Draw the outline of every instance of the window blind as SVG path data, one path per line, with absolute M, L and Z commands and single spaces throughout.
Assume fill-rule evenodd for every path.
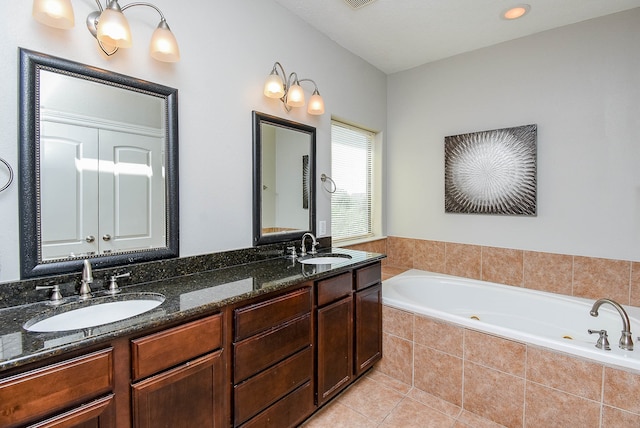
M 372 176 L 374 133 L 336 121 L 332 121 L 331 135 L 332 153 L 332 177 L 336 185 L 336 190 L 331 199 L 331 220 L 332 240 L 337 241 L 355 239 L 368 237 L 373 235 L 372 217 Z

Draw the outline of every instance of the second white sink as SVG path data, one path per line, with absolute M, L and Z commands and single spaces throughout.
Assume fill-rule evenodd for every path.
M 303 264 L 332 264 L 344 262 L 351 258 L 351 256 L 346 254 L 329 254 L 327 255 L 322 255 L 314 257 L 298 259 L 299 262 Z

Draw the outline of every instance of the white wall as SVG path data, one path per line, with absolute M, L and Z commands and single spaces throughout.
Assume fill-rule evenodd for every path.
M 84 19 L 95 7 L 94 0 L 72 0 L 76 17 L 76 27 L 68 31 L 52 29 L 35 22 L 31 16 L 31 0 L 4 2 L 0 22 L 0 91 L 3 95 L 0 101 L 0 155 L 17 170 L 18 134 L 18 47 L 27 48 L 174 87 L 179 88 L 181 256 L 188 256 L 252 246 L 252 158 L 251 111 L 255 110 L 283 117 L 317 127 L 317 174 L 330 173 L 330 118 L 335 115 L 379 131 L 386 131 L 386 75 L 362 60 L 349 53 L 270 0 L 191 0 L 187 2 L 168 0 L 153 0 L 163 11 L 180 45 L 182 58 L 178 64 L 164 64 L 151 59 L 147 53 L 150 36 L 158 21 L 152 9 L 138 7 L 127 10 L 135 42 L 133 48 L 108 58 L 103 55 L 86 29 Z M 326 114 L 318 118 L 309 116 L 303 109 L 287 114 L 279 102 L 262 96 L 262 85 L 275 61 L 280 61 L 286 70 L 315 80 L 326 103 Z M 19 232 L 18 203 L 19 187 L 17 183 L 0 194 L 0 282 L 15 280 L 19 277 Z M 318 220 L 330 221 L 330 199 L 321 188 L 317 177 Z M 0 166 L 0 181 L 4 182 L 4 171 Z
M 388 76 L 388 102 L 387 167 L 388 203 L 387 235 L 492 246 L 640 261 L 640 8 L 626 12 L 557 29 L 443 60 Z M 444 214 L 444 136 L 522 125 L 538 124 L 538 216 L 532 217 Z

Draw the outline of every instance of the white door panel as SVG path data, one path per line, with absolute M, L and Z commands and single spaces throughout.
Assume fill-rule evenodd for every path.
M 112 207 L 108 210 L 101 210 L 100 219 L 101 241 L 100 252 L 125 251 L 157 247 L 166 245 L 165 232 L 165 193 L 162 163 L 163 151 L 163 139 L 155 137 L 112 131 L 100 130 L 100 162 L 107 167 L 100 175 L 100 205 Z
M 40 177 L 41 213 L 46 213 L 41 220 L 42 260 L 48 260 L 66 257 L 94 254 L 97 250 L 97 241 L 88 242 L 86 238 L 90 236 L 96 236 L 98 232 L 98 173 L 97 149 L 98 137 L 98 130 L 73 125 L 42 121 L 40 147 L 41 173 Z

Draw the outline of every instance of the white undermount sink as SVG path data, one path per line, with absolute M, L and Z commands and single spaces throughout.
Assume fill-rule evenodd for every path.
M 303 264 L 331 264 L 340 263 L 352 258 L 350 255 L 344 254 L 327 254 L 325 255 L 318 255 L 311 257 L 298 259 L 299 262 Z
M 32 318 L 24 324 L 25 330 L 35 332 L 54 332 L 67 331 L 94 327 L 130 318 L 147 312 L 161 305 L 165 299 L 163 295 L 156 293 L 138 293 L 96 298 L 85 302 L 74 303 L 67 307 L 61 306 L 57 309 L 55 314 L 49 316 L 43 315 Z

